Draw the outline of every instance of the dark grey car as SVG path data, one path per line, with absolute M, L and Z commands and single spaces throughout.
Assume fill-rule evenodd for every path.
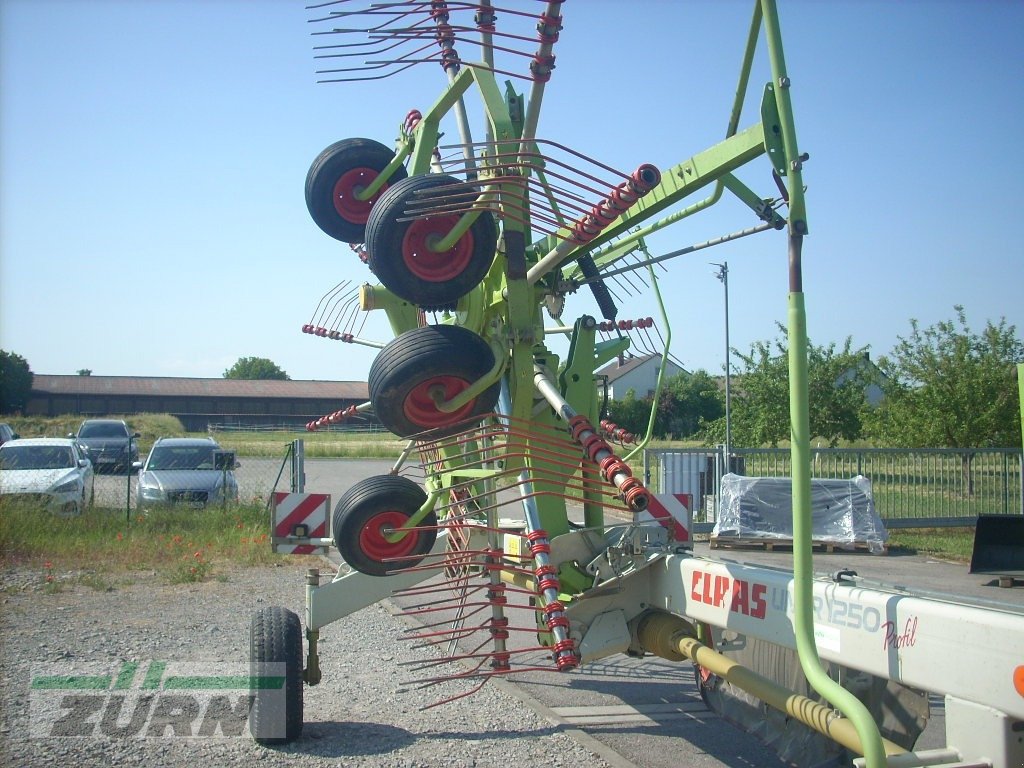
M 160 438 L 154 444 L 140 472 L 137 493 L 137 502 L 140 509 L 178 505 L 200 508 L 210 505 L 238 502 L 238 486 L 233 470 L 239 466 L 233 452 L 225 451 L 211 438 Z
M 139 453 L 137 441 L 138 433 L 131 434 L 124 420 L 108 419 L 88 419 L 82 423 L 76 435 L 68 435 L 75 439 L 82 451 L 90 461 L 97 474 L 105 471 L 129 473 L 133 463 L 138 461 Z

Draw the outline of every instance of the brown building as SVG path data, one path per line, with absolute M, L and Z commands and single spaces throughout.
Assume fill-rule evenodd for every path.
M 282 380 L 247 380 L 216 378 L 130 377 L 116 376 L 44 375 L 35 373 L 30 397 L 25 411 L 26 415 L 54 416 L 68 414 L 87 416 L 128 415 L 139 413 L 168 413 L 177 417 L 188 431 L 204 431 L 210 424 L 291 426 L 299 427 L 326 414 L 368 401 L 368 385 L 364 382 Z

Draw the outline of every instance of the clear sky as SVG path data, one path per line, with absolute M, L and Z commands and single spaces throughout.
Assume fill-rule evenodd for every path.
M 381 82 L 316 84 L 311 13 L 291 0 L 0 0 L 0 348 L 23 355 L 35 373 L 217 377 L 243 355 L 271 358 L 294 379 L 364 380 L 375 350 L 302 335 L 322 295 L 343 279 L 356 284 L 373 278 L 347 247 L 320 232 L 306 211 L 303 189 L 308 165 L 325 146 L 348 137 L 369 137 L 390 145 L 408 109 L 428 107 L 441 93 L 446 79 L 437 64 L 424 64 Z M 1024 3 L 1019 0 L 779 0 L 800 148 L 811 156 L 804 169 L 810 229 L 803 253 L 809 336 L 815 344 L 853 342 L 883 356 L 916 318 L 924 325 L 955 318 L 954 304 L 963 304 L 973 329 L 1004 317 L 1024 335 L 1024 252 L 1019 205 L 1024 167 Z M 555 71 L 545 93 L 538 133 L 625 171 L 647 161 L 667 169 L 723 138 L 753 3 L 736 0 L 566 0 Z M 767 233 L 668 262 L 660 285 L 670 308 L 673 355 L 689 369 L 724 370 L 724 292 L 708 261 L 729 263 L 731 344 L 740 350 L 776 335 L 775 322 L 786 320 L 786 245 L 783 233 Z M 741 205 L 723 203 L 650 239 L 655 255 L 757 224 Z M 761 158 L 742 177 L 761 195 L 774 193 L 767 161 Z M 620 318 L 657 315 L 649 295 L 622 300 Z M 373 312 L 361 334 L 381 342 L 392 338 L 385 320 Z M 565 318 L 596 310 L 583 291 L 569 300 Z M 536 0 L 494 0 L 496 5 L 541 10 Z M 768 79 L 762 42 L 755 89 Z M 498 29 L 522 28 L 510 14 L 499 15 Z M 740 126 L 755 122 L 756 94 Z

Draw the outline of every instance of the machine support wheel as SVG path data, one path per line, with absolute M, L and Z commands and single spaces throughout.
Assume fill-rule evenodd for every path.
M 368 575 L 385 576 L 390 572 L 418 564 L 432 548 L 436 540 L 437 517 L 431 512 L 421 523 L 424 529 L 411 531 L 397 542 L 389 542 L 384 535 L 406 523 L 428 498 L 419 485 L 405 477 L 396 475 L 381 475 L 365 478 L 354 485 L 339 500 L 332 520 L 336 546 L 344 560 L 355 569 Z
M 391 292 L 409 302 L 427 308 L 450 306 L 477 285 L 486 275 L 494 258 L 497 239 L 497 227 L 491 212 L 484 211 L 452 247 L 442 252 L 432 250 L 432 245 L 449 234 L 477 194 L 476 187 L 441 173 L 409 177 L 392 185 L 371 212 L 366 227 L 366 243 L 370 268 Z M 449 206 L 461 210 L 419 215 L 419 210 Z
M 450 413 L 439 411 L 435 397 L 446 403 L 489 371 L 494 365 L 494 354 L 485 340 L 473 332 L 459 326 L 438 325 L 421 327 L 405 332 L 387 344 L 373 361 L 368 378 L 370 399 L 377 417 L 388 430 L 403 438 L 431 429 L 433 438 L 457 432 L 467 420 L 475 416 L 480 417 L 493 410 L 499 396 L 500 386 L 497 382 L 460 408 Z
M 305 189 L 306 204 L 313 221 L 327 234 L 340 241 L 350 243 L 362 243 L 365 239 L 366 224 L 373 207 L 390 185 L 408 176 L 405 167 L 399 167 L 381 190 L 368 200 L 358 200 L 355 195 L 368 186 L 394 158 L 394 151 L 386 146 L 370 139 L 352 138 L 337 142 L 323 150 L 313 162 L 307 174 Z
M 284 744 L 296 740 L 301 734 L 303 726 L 303 654 L 301 626 L 299 616 L 283 607 L 267 607 L 253 614 L 250 626 L 250 695 L 253 699 L 249 719 L 250 734 L 259 744 Z M 284 674 L 284 689 L 275 685 Z

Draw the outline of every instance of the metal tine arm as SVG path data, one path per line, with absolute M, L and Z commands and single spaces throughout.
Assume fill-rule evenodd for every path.
M 323 310 L 325 302 L 330 302 L 336 294 L 346 289 L 352 282 L 348 280 L 344 280 L 335 286 L 321 297 L 310 321 L 309 325 L 315 325 L 319 324 L 323 317 Z
M 403 2 L 399 3 L 383 3 L 375 4 L 369 8 L 351 11 L 333 11 L 326 17 L 310 19 L 308 23 L 317 23 L 329 21 L 337 21 L 343 18 L 358 16 L 390 16 L 390 19 L 375 27 L 359 28 L 340 28 L 319 34 L 324 34 L 332 32 L 349 33 L 368 33 L 377 32 L 387 27 L 400 19 L 422 13 L 424 9 L 429 13 L 430 2 L 413 3 Z M 414 9 L 402 10 L 387 10 L 391 8 L 409 7 L 411 5 L 419 6 Z M 311 10 L 317 6 L 306 8 Z
M 406 42 L 405 40 L 399 40 L 385 47 L 370 51 L 355 51 L 343 53 L 319 54 L 314 54 L 314 59 L 342 58 L 349 58 L 361 56 L 378 55 L 394 49 L 400 46 Z M 322 50 L 340 48 L 344 47 L 349 48 L 374 44 L 379 44 L 378 40 L 364 42 L 348 45 L 316 46 L 313 50 Z
M 370 60 L 364 61 L 361 65 L 353 67 L 322 69 L 315 70 L 317 74 L 323 74 L 360 71 L 382 69 L 389 66 L 405 64 L 410 65 L 436 60 L 429 57 L 425 59 L 413 59 L 409 58 L 431 48 L 433 44 L 428 44 L 414 50 L 410 51 L 406 54 L 396 59 L 386 60 Z
M 511 158 L 513 162 L 497 163 L 500 167 L 518 168 L 525 166 L 530 168 L 535 167 L 524 160 L 535 159 L 543 161 L 546 173 L 554 175 L 547 166 L 553 164 L 566 169 L 596 184 L 615 186 L 606 179 L 584 171 L 559 159 L 554 155 L 542 153 L 538 148 L 512 152 L 494 152 L 488 155 L 488 159 L 499 160 Z M 552 146 L 567 153 L 616 177 L 617 182 L 631 179 L 630 174 L 617 169 L 600 162 L 595 159 L 557 143 L 541 139 L 534 139 L 532 143 Z M 494 146 L 495 142 L 476 142 L 471 145 L 476 149 Z M 461 148 L 462 145 L 442 145 L 438 148 L 442 150 Z M 602 195 L 604 188 L 589 190 Z M 571 177 L 562 177 L 567 180 Z

